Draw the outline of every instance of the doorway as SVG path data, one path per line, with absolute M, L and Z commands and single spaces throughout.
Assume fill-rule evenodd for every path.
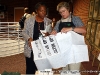
M 15 7 L 14 10 L 14 22 L 19 22 L 19 20 L 24 14 L 24 7 Z

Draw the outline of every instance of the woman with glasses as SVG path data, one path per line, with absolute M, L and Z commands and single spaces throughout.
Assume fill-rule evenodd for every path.
M 66 2 L 60 2 L 57 6 L 57 10 L 60 14 L 61 15 L 61 19 L 58 21 L 57 22 L 52 32 L 50 33 L 53 35 L 57 34 L 59 32 L 67 33 L 69 31 L 73 31 L 80 34 L 86 33 L 86 29 L 81 19 L 77 16 L 72 15 L 70 12 L 70 7 L 68 3 Z M 81 63 L 71 63 L 73 64 L 68 64 L 67 66 L 62 69 L 64 70 L 78 70 L 79 72 Z

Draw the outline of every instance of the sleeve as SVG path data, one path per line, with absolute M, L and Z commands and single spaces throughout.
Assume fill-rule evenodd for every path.
M 26 17 L 27 18 L 31 17 L 32 15 L 31 14 L 27 14 Z
M 46 32 L 51 33 L 52 29 L 51 22 L 52 24 L 52 20 L 48 18 L 45 18 L 44 20 L 45 28 Z
M 57 21 L 55 26 L 54 29 L 55 30 L 58 32 L 59 32 L 59 27 L 60 21 Z
M 24 40 L 28 41 L 29 37 L 30 38 L 28 34 L 29 34 L 28 27 L 28 20 L 26 19 L 24 23 L 24 26 L 25 24 L 23 31 L 22 29 L 22 33 L 21 33 L 24 39 Z
M 84 25 L 81 19 L 79 18 L 81 17 L 74 16 L 72 20 L 75 26 L 78 27 L 84 26 Z

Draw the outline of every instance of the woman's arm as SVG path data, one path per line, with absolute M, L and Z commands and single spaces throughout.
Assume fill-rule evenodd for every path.
M 49 34 L 53 35 L 56 35 L 59 31 L 59 27 L 60 21 L 61 20 L 57 21 L 55 26 L 51 33 Z
M 62 28 L 61 32 L 66 33 L 69 31 L 72 31 L 83 34 L 84 33 L 86 33 L 86 28 L 83 23 L 81 19 L 79 17 L 75 16 L 73 16 L 72 19 L 72 21 L 75 26 L 75 27 L 66 28 Z
M 72 20 L 75 26 L 74 31 L 78 33 L 86 33 L 86 26 L 85 28 L 84 24 L 80 18 L 81 17 L 73 16 Z
M 30 38 L 28 34 L 29 34 L 28 25 L 27 20 L 25 20 L 24 25 L 24 29 L 22 31 L 22 35 L 25 41 L 28 41 L 29 37 Z
M 79 27 L 76 27 L 72 28 L 74 27 L 66 28 L 62 28 L 61 32 L 66 33 L 69 31 L 73 31 L 79 33 L 86 33 L 86 28 L 83 26 Z
M 22 35 L 25 41 L 27 41 L 30 48 L 32 48 L 31 43 L 33 41 L 32 37 L 29 36 L 29 32 L 30 28 L 29 30 L 28 25 L 29 25 L 27 19 L 24 24 L 25 25 L 23 30 L 22 31 Z
M 76 27 L 72 30 L 78 33 L 86 33 L 86 27 L 84 26 L 80 27 Z

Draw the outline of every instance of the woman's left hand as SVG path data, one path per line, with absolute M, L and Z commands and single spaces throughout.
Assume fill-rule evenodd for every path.
M 62 28 L 61 33 L 67 33 L 68 31 L 72 31 L 72 27 L 68 27 L 70 28 Z
M 48 32 L 42 34 L 45 34 L 45 36 L 49 36 L 50 35 Z

